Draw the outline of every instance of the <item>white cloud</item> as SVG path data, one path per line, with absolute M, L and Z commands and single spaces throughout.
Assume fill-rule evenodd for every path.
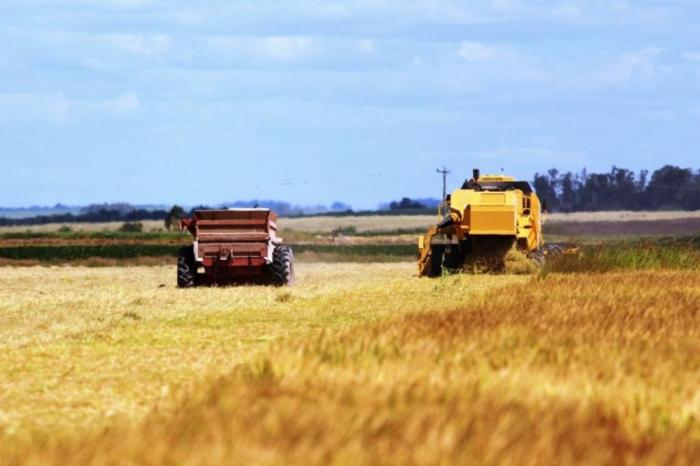
M 584 155 L 581 152 L 556 150 L 544 147 L 514 147 L 502 146 L 494 149 L 474 151 L 470 153 L 470 157 L 487 160 L 497 159 L 510 162 L 526 160 L 541 161 L 556 163 L 581 163 L 585 161 Z
M 687 60 L 693 62 L 700 62 L 700 52 L 686 52 L 681 55 Z
M 300 36 L 207 36 L 191 44 L 192 60 L 198 64 L 206 62 L 214 64 L 219 68 L 236 68 L 243 64 L 268 65 L 299 65 L 304 64 L 322 68 L 340 64 L 347 66 L 380 59 L 379 55 L 380 49 L 376 41 L 370 38 L 321 37 Z M 390 58 L 387 54 L 384 59 Z
M 485 14 L 490 21 L 499 20 L 519 21 L 526 20 L 534 20 L 556 22 L 581 26 L 586 25 L 643 24 L 666 25 L 680 12 L 676 5 L 659 3 L 655 5 L 650 5 L 646 2 L 623 0 L 594 1 L 588 0 L 553 0 L 547 1 L 515 0 L 492 0 L 489 8 L 484 8 Z
M 165 54 L 169 51 L 172 45 L 172 39 L 166 35 L 137 35 L 115 34 L 104 37 L 105 41 L 118 48 L 127 52 L 148 57 Z
M 179 0 L 61 0 L 2 0 L 11 9 L 30 9 L 41 12 L 43 18 L 49 13 L 69 9 L 77 24 L 103 14 L 137 11 L 140 16 L 129 18 L 132 24 L 119 23 L 114 26 L 142 26 L 144 22 L 154 21 L 174 27 L 184 25 L 200 28 L 200 33 L 211 29 L 211 25 L 218 25 L 223 30 L 248 31 L 260 24 L 276 25 L 293 23 L 300 20 L 312 25 L 319 22 L 345 22 L 342 33 L 349 34 L 365 29 L 369 25 L 385 25 L 389 21 L 398 25 L 421 24 L 471 24 L 518 23 L 526 21 L 573 24 L 578 26 L 608 24 L 650 24 L 666 26 L 682 15 L 684 9 L 691 8 L 669 2 L 638 2 L 630 0 L 552 0 L 548 1 L 516 0 L 393 0 L 209 0 L 205 2 L 188 2 Z
M 207 37 L 206 41 L 213 51 L 228 57 L 253 59 L 264 62 L 281 62 L 288 63 L 308 58 L 321 50 L 321 46 L 313 38 L 302 36 L 241 37 L 234 36 Z
M 504 54 L 504 52 L 496 47 L 476 42 L 470 42 L 466 41 L 461 43 L 457 54 L 465 61 L 481 61 L 490 60 Z
M 375 52 L 375 40 L 373 39 L 364 39 L 359 41 L 359 46 L 360 50 L 366 53 L 371 53 Z
M 312 38 L 306 37 L 289 37 L 275 36 L 265 38 L 255 43 L 253 51 L 257 54 L 265 58 L 280 61 L 293 61 L 297 59 L 313 53 L 316 43 Z
M 545 18 L 552 17 L 572 19 L 580 19 L 584 13 L 581 0 L 570 0 L 566 2 L 549 2 L 545 5 L 538 5 L 522 0 L 491 0 L 491 12 L 503 15 L 516 15 L 520 16 Z
M 101 100 L 91 100 L 70 98 L 60 93 L 33 94 L 29 93 L 0 94 L 0 120 L 5 119 L 12 122 L 27 120 L 33 122 L 46 122 L 62 126 L 68 124 L 88 118 L 118 116 L 122 117 L 133 115 L 140 111 L 142 107 L 140 99 L 136 94 L 130 92 L 115 97 Z
M 115 98 L 106 100 L 97 106 L 109 112 L 126 115 L 135 113 L 141 110 L 141 102 L 139 98 L 136 94 L 129 92 Z
M 20 121 L 26 119 L 37 119 L 50 122 L 56 124 L 64 124 L 68 122 L 71 108 L 71 101 L 61 94 L 5 93 L 7 94 L 0 94 L 0 120 L 5 119 L 12 122 Z
M 621 56 L 612 64 L 597 73 L 593 78 L 592 84 L 597 88 L 605 88 L 625 86 L 633 82 L 649 82 L 654 80 L 664 69 L 656 63 L 656 58 L 660 54 L 660 50 L 655 48 L 648 48 L 643 50 L 624 54 Z
M 639 114 L 642 118 L 646 118 L 651 120 L 662 121 L 670 121 L 678 118 L 679 113 L 677 109 L 651 108 L 649 109 L 645 109 L 639 112 Z
M 119 8 L 137 8 L 152 5 L 154 1 L 148 0 L 108 0 L 104 3 Z

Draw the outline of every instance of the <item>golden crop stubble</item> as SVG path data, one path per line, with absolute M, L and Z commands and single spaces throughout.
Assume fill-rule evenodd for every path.
M 141 464 L 235 464 L 243 462 L 266 464 L 693 464 L 700 456 L 700 387 L 699 337 L 700 271 L 654 271 L 600 275 L 551 275 L 544 280 L 502 288 L 480 299 L 458 302 L 450 300 L 451 287 L 465 285 L 462 277 L 420 282 L 441 288 L 431 298 L 440 300 L 442 309 L 348 330 L 327 331 L 276 347 L 212 386 L 208 395 L 187 403 L 173 416 L 154 416 L 142 427 L 111 432 L 78 445 L 69 444 L 33 453 L 32 462 L 69 463 L 78 459 L 98 465 L 119 460 Z M 399 302 L 413 297 L 396 295 Z
M 56 437 L 81 437 L 93 431 L 116 424 L 136 423 L 152 410 L 171 412 L 183 398 L 206 392 L 205 387 L 240 363 L 246 362 L 275 341 L 314 331 L 351 327 L 410 312 L 441 309 L 447 290 L 442 285 L 414 278 L 414 264 L 366 265 L 300 264 L 298 286 L 288 289 L 258 287 L 174 289 L 175 266 L 107 268 L 57 267 L 3 268 L 0 277 L 0 455 L 18 441 L 35 442 Z M 477 279 L 454 278 L 460 291 L 450 296 L 456 303 L 467 303 L 484 290 L 522 279 L 513 277 L 481 277 Z

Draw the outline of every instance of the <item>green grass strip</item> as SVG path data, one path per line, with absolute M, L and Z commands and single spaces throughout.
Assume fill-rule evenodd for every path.
M 579 254 L 548 258 L 544 270 L 544 274 L 551 273 L 604 272 L 620 270 L 671 269 L 700 269 L 700 236 L 671 238 L 649 239 L 613 242 L 597 245 L 582 246 Z
M 309 252 L 323 254 L 354 255 L 363 256 L 385 256 L 400 257 L 415 256 L 417 253 L 417 246 L 400 244 L 396 245 L 293 245 L 292 247 L 295 253 L 302 253 Z
M 0 258 L 15 260 L 62 261 L 82 260 L 92 258 L 123 259 L 130 259 L 142 257 L 176 256 L 179 248 L 178 246 L 164 245 L 89 245 L 85 246 L 75 245 L 67 245 L 63 246 L 21 246 L 0 248 Z
M 153 245 L 126 244 L 122 245 L 47 245 L 6 247 L 0 248 L 0 258 L 12 260 L 28 260 L 53 262 L 82 260 L 92 258 L 121 259 L 131 259 L 143 257 L 149 257 L 176 256 L 180 247 L 175 245 Z M 369 257 L 407 257 L 416 255 L 416 247 L 411 245 L 298 245 L 292 247 L 296 253 L 310 252 L 314 253 Z

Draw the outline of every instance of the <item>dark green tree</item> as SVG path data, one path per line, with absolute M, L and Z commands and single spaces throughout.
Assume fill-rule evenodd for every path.
M 182 207 L 178 205 L 174 205 L 169 211 L 167 216 L 164 221 L 165 228 L 169 231 L 176 227 L 182 217 L 183 218 L 185 215 L 185 211 Z
M 693 173 L 691 169 L 683 169 L 676 166 L 667 165 L 653 173 L 645 195 L 647 208 L 657 210 L 691 209 L 695 202 L 693 194 Z
M 574 175 L 570 172 L 567 172 L 561 180 L 561 209 L 565 211 L 573 211 L 577 203 L 576 188 Z
M 553 172 L 558 173 L 556 170 L 550 170 L 548 174 L 542 174 L 536 173 L 533 182 L 533 186 L 538 195 L 543 202 L 546 203 L 549 210 L 557 210 L 560 205 L 557 189 L 558 180 L 552 177 Z

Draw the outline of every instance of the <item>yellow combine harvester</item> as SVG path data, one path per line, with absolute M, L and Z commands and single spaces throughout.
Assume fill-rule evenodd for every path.
M 471 268 L 475 271 L 490 272 L 501 272 L 505 270 L 505 257 L 514 251 L 538 264 L 544 263 L 544 242 L 542 232 L 542 203 L 527 181 L 517 181 L 512 177 L 497 175 L 480 176 L 479 170 L 474 170 L 473 178 L 446 198 L 440 209 L 440 223 L 419 239 L 419 276 L 438 277 L 444 270 L 459 271 Z

